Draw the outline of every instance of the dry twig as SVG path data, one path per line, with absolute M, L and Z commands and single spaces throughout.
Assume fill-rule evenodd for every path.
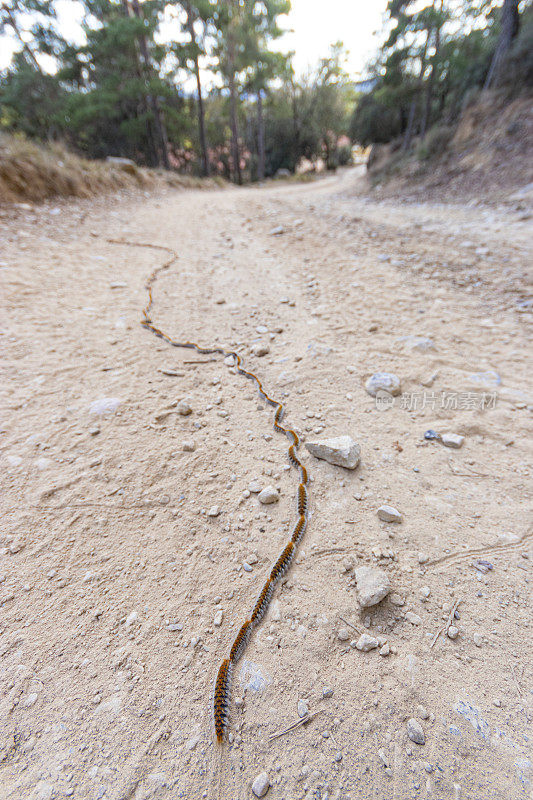
M 430 645 L 430 649 L 432 649 L 440 635 L 443 631 L 446 634 L 454 619 L 456 611 L 462 599 L 458 599 L 455 603 L 450 613 L 444 626 L 439 629 L 435 635 Z
M 269 736 L 269 741 L 272 741 L 306 724 L 316 717 L 316 716 L 325 711 L 325 709 L 320 709 L 315 712 L 311 714 L 307 714 L 306 716 L 282 730 L 276 733 Z

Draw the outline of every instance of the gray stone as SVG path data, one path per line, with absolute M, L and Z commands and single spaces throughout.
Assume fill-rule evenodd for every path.
M 390 654 L 390 647 L 388 643 L 386 643 L 380 648 L 379 653 L 381 656 L 386 657 Z
M 360 447 L 349 435 L 344 435 L 335 438 L 305 442 L 306 449 L 315 457 L 324 460 L 333 465 L 340 466 L 349 469 L 355 469 L 358 465 L 360 461 Z
M 281 235 L 285 232 L 284 227 L 281 225 L 275 227 L 270 230 L 270 235 L 275 235 L 273 236 Z
M 391 590 L 391 586 L 388 574 L 381 569 L 363 566 L 356 569 L 354 572 L 357 584 L 357 590 L 358 600 L 362 608 L 369 607 L 375 605 L 385 598 Z
M 183 416 L 189 416 L 192 412 L 192 408 L 188 402 L 182 399 L 177 405 L 176 409 L 179 414 Z
M 398 510 L 391 506 L 384 505 L 377 509 L 377 514 L 380 520 L 388 522 L 393 522 L 398 523 L 402 522 L 402 515 Z
M 263 343 L 258 343 L 252 346 L 252 353 L 257 356 L 260 357 L 264 356 L 270 353 L 270 348 L 267 344 Z
M 409 336 L 400 337 L 397 341 L 401 343 L 405 349 L 410 351 L 427 352 L 436 350 L 435 344 L 430 338 L 421 336 L 411 335 Z
M 414 718 L 410 718 L 407 723 L 407 733 L 410 740 L 419 745 L 425 745 L 425 735 L 422 727 L 418 721 Z
M 279 495 L 275 487 L 268 485 L 258 493 L 258 498 L 261 503 L 266 505 L 276 503 L 279 501 Z
M 416 626 L 421 625 L 422 623 L 422 618 L 417 614 L 413 612 L 406 612 L 405 617 L 407 621 Z
M 187 440 L 182 443 L 182 450 L 185 452 L 193 452 L 195 449 L 195 442 L 192 440 Z
M 207 516 L 213 518 L 215 518 L 219 516 L 221 512 L 219 506 L 215 505 L 210 508 L 207 512 Z
M 458 449 L 462 447 L 464 441 L 464 437 L 460 435 L 454 434 L 443 434 L 441 437 L 442 444 L 448 447 Z
M 341 641 L 348 641 L 350 638 L 350 633 L 347 628 L 340 628 L 337 633 L 337 638 Z
M 266 771 L 262 771 L 254 780 L 252 784 L 252 789 L 253 793 L 256 797 L 260 798 L 264 797 L 267 793 L 270 786 L 270 782 Z
M 370 394 L 373 398 L 377 396 L 378 392 L 382 391 L 394 396 L 399 395 L 401 391 L 400 379 L 393 373 L 379 372 L 374 374 L 366 381 L 365 388 L 368 394 Z
M 114 413 L 118 408 L 121 402 L 120 398 L 112 397 L 103 397 L 91 403 L 89 410 L 89 414 L 101 416 Z
M 301 719 L 302 718 L 308 715 L 309 712 L 309 708 L 307 704 L 304 700 L 299 700 L 297 706 L 298 715 Z
M 263 485 L 261 481 L 258 479 L 254 479 L 249 483 L 248 488 L 249 492 L 254 493 L 259 493 L 262 489 Z
M 362 633 L 357 642 L 355 648 L 363 652 L 368 652 L 371 650 L 376 649 L 379 645 L 378 640 L 374 637 L 366 633 Z

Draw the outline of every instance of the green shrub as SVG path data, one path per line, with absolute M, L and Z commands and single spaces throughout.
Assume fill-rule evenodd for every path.
M 447 148 L 454 134 L 454 128 L 444 125 L 437 125 L 428 131 L 424 139 L 418 146 L 417 151 L 417 155 L 420 160 L 427 160 L 442 154 Z

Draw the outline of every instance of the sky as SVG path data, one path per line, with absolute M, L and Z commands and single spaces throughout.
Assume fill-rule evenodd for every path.
M 293 31 L 285 34 L 279 45 L 280 50 L 294 50 L 294 63 L 297 74 L 301 73 L 328 53 L 329 45 L 337 41 L 342 41 L 349 52 L 347 69 L 356 76 L 363 71 L 365 64 L 377 48 L 377 39 L 372 35 L 381 29 L 382 15 L 388 0 L 326 0 L 292 0 L 292 9 L 290 15 L 281 18 L 282 27 Z M 76 3 L 71 0 L 60 0 L 56 3 L 60 16 L 62 31 L 67 38 L 77 38 L 80 13 Z M 8 65 L 12 51 L 11 42 L 0 39 L 0 69 Z

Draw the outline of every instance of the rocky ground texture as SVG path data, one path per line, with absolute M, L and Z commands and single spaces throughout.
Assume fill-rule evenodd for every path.
M 0 553 L 0 795 L 3 800 L 129 800 L 170 799 L 367 800 L 525 800 L 531 793 L 532 666 L 531 661 L 531 413 L 533 405 L 527 265 L 531 261 L 529 212 L 521 205 L 412 204 L 371 199 L 360 191 L 361 175 L 353 171 L 312 184 L 111 198 L 1 210 L 0 274 L 4 295 L 1 448 L 2 475 Z M 351 436 L 344 454 L 354 468 L 335 465 L 300 448 L 310 475 L 310 524 L 297 556 L 234 676 L 229 740 L 220 755 L 214 742 L 210 705 L 214 676 L 296 519 L 296 472 L 287 468 L 286 440 L 272 430 L 272 409 L 260 401 L 252 386 L 220 359 L 171 348 L 140 327 L 147 275 L 165 258 L 155 250 L 109 244 L 107 238 L 172 246 L 179 263 L 160 275 L 154 288 L 153 323 L 176 338 L 235 347 L 287 411 L 285 420 L 311 442 Z M 309 721 L 276 738 L 270 737 L 308 716 Z M 395 393 L 378 388 L 384 372 Z

